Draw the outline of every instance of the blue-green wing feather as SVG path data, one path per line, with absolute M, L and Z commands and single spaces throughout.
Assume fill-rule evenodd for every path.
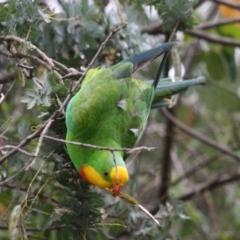
M 172 48 L 173 44 L 172 42 L 168 42 L 160 45 L 152 49 L 142 52 L 135 54 L 113 66 L 110 67 L 117 79 L 125 78 L 131 76 L 133 72 L 137 71 L 139 69 L 162 54 L 167 52 Z M 129 65 L 125 64 L 127 63 L 132 63 Z

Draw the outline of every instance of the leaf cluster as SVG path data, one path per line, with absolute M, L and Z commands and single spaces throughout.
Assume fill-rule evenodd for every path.
M 39 3 L 41 2 L 37 0 L 36 1 L 28 0 L 20 0 L 18 1 L 8 1 L 4 4 L 0 4 L 0 24 L 1 34 L 6 35 L 16 35 L 22 37 L 26 37 L 30 31 L 31 32 L 37 26 L 40 20 L 42 20 L 42 17 L 39 11 L 40 7 Z
M 97 227 L 101 220 L 101 214 L 100 209 L 104 204 L 102 194 L 97 193 L 90 190 L 89 184 L 84 181 L 76 170 L 65 169 L 55 173 L 56 179 L 63 187 L 59 187 L 59 193 L 63 195 L 64 199 L 61 204 L 55 212 L 60 215 L 60 219 L 55 222 L 54 221 L 54 225 L 63 225 L 67 228 L 71 228 L 73 232 L 74 231 L 80 236 L 84 236 L 89 229 Z
M 193 7 L 196 3 L 198 1 L 194 0 L 169 0 L 171 1 L 166 0 L 162 1 L 162 3 L 155 0 L 153 0 L 149 3 L 154 6 L 155 6 L 160 16 L 162 17 L 164 25 L 163 26 L 164 31 L 171 31 L 178 23 L 178 29 L 183 31 L 186 30 L 191 29 L 196 23 L 193 13 Z
M 191 29 L 196 23 L 196 21 L 193 14 L 193 8 L 194 6 L 197 2 L 197 0 L 149 0 L 145 1 L 129 0 L 130 3 L 138 7 L 138 9 L 142 9 L 143 11 L 143 5 L 152 7 L 156 9 L 163 23 L 163 28 L 164 32 L 171 32 L 178 23 L 178 29 L 183 31 L 186 30 Z
M 27 109 L 31 109 L 32 108 L 36 105 L 50 106 L 50 103 L 49 98 L 52 91 L 51 86 L 47 80 L 45 80 L 42 86 L 40 85 L 35 84 L 33 89 L 26 89 L 25 94 L 26 95 L 22 96 L 20 101 L 23 103 L 27 103 Z
M 47 55 L 51 57 L 55 56 L 62 57 L 64 54 L 66 59 L 70 57 L 76 59 L 75 64 L 72 61 L 71 67 L 79 66 L 80 64 L 79 59 L 83 59 L 88 57 L 87 61 L 89 61 L 93 54 L 99 46 L 99 43 L 101 43 L 105 36 L 104 29 L 103 15 L 102 14 L 100 8 L 97 8 L 96 4 L 88 1 L 73 1 L 70 5 L 64 1 L 60 1 L 61 6 L 63 10 L 62 12 L 55 14 L 51 17 L 49 17 L 49 24 L 46 25 L 44 22 L 40 22 L 39 29 L 40 33 L 36 37 L 34 42 L 38 43 L 41 48 L 43 48 Z M 88 55 L 83 53 L 88 50 Z

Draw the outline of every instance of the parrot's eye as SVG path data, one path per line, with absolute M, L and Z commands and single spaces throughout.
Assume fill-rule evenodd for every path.
M 104 172 L 104 176 L 108 177 L 108 171 L 106 169 Z

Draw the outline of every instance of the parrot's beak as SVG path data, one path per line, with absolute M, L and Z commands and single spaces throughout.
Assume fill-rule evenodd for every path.
M 113 184 L 111 187 L 113 192 L 113 196 L 118 196 L 121 190 L 121 186 L 118 184 Z
M 128 180 L 129 178 L 128 172 L 125 166 L 116 166 L 118 167 L 113 167 L 110 174 L 110 178 L 112 179 L 110 187 L 111 191 L 112 189 L 113 195 L 114 196 L 118 196 L 121 190 L 122 186 L 124 186 Z

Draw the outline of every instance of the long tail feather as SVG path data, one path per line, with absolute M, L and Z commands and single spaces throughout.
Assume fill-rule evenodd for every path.
M 153 101 L 151 108 L 161 107 L 162 106 L 162 102 L 164 98 L 167 98 L 173 95 L 181 92 L 186 90 L 189 87 L 195 85 L 202 85 L 206 83 L 206 79 L 203 77 L 199 77 L 195 79 L 191 79 L 177 82 L 170 82 L 172 83 L 166 82 L 159 82 L 156 89 Z
M 123 61 L 126 62 L 130 62 L 134 65 L 133 72 L 134 72 L 141 68 L 145 65 L 151 61 L 155 59 L 162 54 L 168 52 L 172 48 L 173 44 L 172 42 L 166 42 L 168 43 L 164 43 L 152 49 L 136 54 Z
M 122 70 L 123 66 L 125 65 L 126 69 L 129 65 L 124 63 L 132 63 L 132 66 L 131 71 L 134 72 L 141 68 L 145 65 L 153 60 L 162 54 L 168 52 L 172 47 L 174 43 L 170 42 L 168 42 L 163 44 L 162 44 L 152 49 L 142 52 L 135 54 L 124 60 L 115 65 L 110 67 L 114 73 L 117 77 L 117 78 L 126 77 L 126 72 L 125 74 Z M 127 74 L 131 73 L 130 72 L 128 69 Z M 121 73 L 124 75 L 124 76 L 121 75 Z

